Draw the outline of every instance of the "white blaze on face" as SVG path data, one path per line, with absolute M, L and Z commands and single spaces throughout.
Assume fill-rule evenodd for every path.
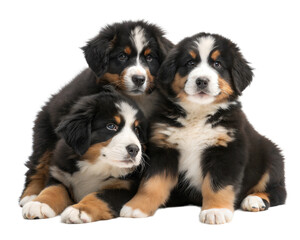
M 133 126 L 136 119 L 137 110 L 124 101 L 120 103 L 116 104 L 117 107 L 120 111 L 120 113 L 124 120 L 125 124 L 121 130 L 114 136 L 109 144 L 101 150 L 101 160 L 102 160 L 112 165 L 120 167 L 125 167 L 129 168 L 130 167 L 139 165 L 141 162 L 142 152 L 142 148 L 139 140 L 133 129 Z M 128 153 L 126 147 L 132 144 L 137 145 L 139 149 L 138 153 L 133 164 L 122 163 L 122 160 L 126 160 Z
M 200 62 L 189 74 L 184 88 L 185 92 L 189 95 L 188 98 L 191 101 L 203 104 L 208 104 L 214 101 L 214 97 L 218 95 L 220 92 L 218 81 L 218 74 L 216 70 L 210 66 L 208 62 L 210 53 L 214 49 L 215 41 L 212 36 L 205 36 L 207 37 L 202 37 L 196 40 L 196 44 L 199 52 L 200 58 Z M 196 84 L 196 81 L 198 78 L 203 79 L 208 79 L 208 86 L 206 90 L 208 95 L 201 97 L 196 95 L 199 91 Z
M 133 90 L 137 88 L 133 82 L 132 81 L 132 76 L 135 75 L 141 75 L 145 77 L 145 81 L 143 85 L 139 87 L 139 91 L 144 91 L 146 88 L 148 79 L 147 78 L 147 74 L 145 69 L 141 64 L 140 59 L 140 55 L 143 54 L 142 51 L 148 43 L 146 40 L 145 33 L 143 28 L 139 26 L 136 26 L 131 32 L 130 40 L 135 47 L 137 51 L 137 56 L 135 65 L 132 66 L 128 68 L 124 77 L 126 86 L 129 91 Z

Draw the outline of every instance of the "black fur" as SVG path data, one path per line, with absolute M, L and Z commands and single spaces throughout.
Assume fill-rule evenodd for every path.
M 147 39 L 150 43 L 151 48 L 158 50 L 152 53 L 155 58 L 158 67 L 168 52 L 174 45 L 167 39 L 163 37 L 164 33 L 160 28 L 155 25 L 148 23 L 144 21 L 136 21 L 138 22 L 126 21 L 128 22 L 117 23 L 112 25 L 108 25 L 100 31 L 99 35 L 89 41 L 86 46 L 82 48 L 84 52 L 85 57 L 89 66 L 96 74 L 99 77 L 109 69 L 109 72 L 115 73 L 119 67 L 116 61 L 115 56 L 120 49 L 117 47 L 128 46 L 133 46 L 128 36 L 132 30 L 137 26 L 141 26 L 143 28 L 147 30 L 146 35 Z M 157 70 L 155 66 L 151 69 L 154 76 Z M 111 60 L 114 63 L 109 66 Z
M 77 163 L 92 145 L 99 143 L 105 142 L 111 139 L 121 131 L 124 126 L 123 120 L 118 126 L 119 127 L 117 131 L 110 131 L 106 129 L 106 124 L 114 121 L 113 117 L 118 114 L 120 110 L 116 107 L 116 103 L 125 102 L 131 105 L 133 109 L 137 109 L 136 119 L 139 120 L 139 133 L 138 137 L 142 145 L 147 143 L 147 125 L 148 125 L 143 113 L 139 110 L 135 102 L 120 94 L 112 88 L 105 87 L 103 91 L 98 94 L 83 97 L 74 105 L 69 114 L 60 123 L 56 130 L 57 134 L 62 137 L 58 142 L 53 154 L 51 165 L 56 165 L 64 171 L 74 174 L 73 173 L 78 170 Z
M 124 87 L 120 87 L 123 80 L 120 74 L 136 60 L 136 55 L 130 39 L 130 33 L 136 26 L 141 26 L 144 30 L 153 59 L 151 63 L 145 63 L 144 57 L 142 60 L 145 67 L 149 68 L 150 73 L 154 79 L 160 64 L 173 44 L 163 36 L 164 32 L 159 27 L 144 21 L 127 21 L 110 25 L 102 29 L 96 37 L 87 43 L 83 49 L 89 68 L 84 70 L 50 99 L 38 114 L 35 122 L 33 138 L 33 152 L 26 165 L 29 169 L 26 174 L 25 186 L 22 194 L 21 199 L 27 194 L 26 190 L 31 182 L 35 175 L 39 175 L 39 183 L 33 182 L 32 186 L 39 185 L 35 194 L 38 194 L 47 180 L 47 170 L 51 154 L 58 140 L 58 137 L 55 131 L 59 123 L 69 112 L 72 107 L 81 97 L 95 94 L 101 91 L 103 86 L 108 85 L 113 85 L 121 92 L 127 94 L 129 90 Z M 75 146 L 76 153 L 82 154 L 88 145 L 88 137 L 82 129 L 80 135 L 85 137 L 74 136 L 66 140 L 70 145 Z M 118 54 L 123 51 L 128 44 L 131 47 L 133 52 L 126 64 L 120 64 L 117 59 Z M 139 92 L 140 95 L 145 96 L 154 90 L 155 86 L 152 84 L 146 92 Z M 119 81 L 112 80 L 109 76 L 102 76 L 106 73 L 112 74 L 119 77 Z M 82 119 L 81 125 L 87 123 L 88 119 Z M 63 123 L 58 130 L 62 130 L 64 128 Z M 70 129 L 64 129 L 65 132 L 72 131 L 70 126 Z M 77 117 L 81 117 L 79 112 Z M 77 122 L 79 128 L 80 122 Z
M 253 75 L 252 70 L 236 45 L 227 39 L 215 34 L 199 33 L 180 42 L 172 49 L 160 69 L 157 82 L 163 98 L 160 109 L 151 117 L 151 127 L 152 131 L 150 139 L 156 139 L 157 127 L 163 124 L 161 132 L 172 126 L 175 133 L 186 127 L 182 122 L 189 114 L 181 103 L 187 99 L 181 97 L 172 85 L 176 74 L 184 78 L 194 69 L 185 65 L 191 58 L 189 50 L 199 51 L 195 48 L 195 41 L 200 38 L 209 36 L 215 39 L 214 50 L 218 49 L 221 53 L 216 61 L 220 61 L 222 67 L 217 69 L 218 74 L 232 88 L 232 93 L 222 100 L 224 104 L 228 104 L 226 108 L 221 107 L 212 113 L 204 116 L 205 126 L 212 129 L 222 127 L 228 130 L 228 134 L 233 140 L 222 146 L 213 146 L 205 142 L 200 146 L 194 145 L 194 152 L 199 147 L 204 149 L 199 157 L 200 166 L 203 179 L 209 173 L 211 177 L 211 188 L 216 192 L 230 185 L 234 187 L 236 208 L 240 207 L 241 201 L 250 193 L 252 188 L 260 181 L 265 173 L 269 173 L 269 178 L 263 191 L 268 194 L 270 203 L 266 204 L 266 208 L 284 203 L 286 198 L 284 171 L 284 160 L 278 147 L 268 139 L 256 132 L 245 116 L 241 109 L 241 105 L 236 99 L 251 82 Z M 201 182 L 198 186 L 192 185 L 185 171 L 179 170 L 180 155 L 180 145 L 168 142 L 172 134 L 165 133 L 165 142 L 160 143 L 156 140 L 150 140 L 148 152 L 150 157 L 149 168 L 146 172 L 146 179 L 165 173 L 178 177 L 178 182 L 165 205 L 171 206 L 191 204 L 202 205 Z M 192 61 L 196 62 L 195 67 L 201 60 L 199 55 Z M 197 165 L 191 165 L 188 169 L 195 169 Z M 208 59 L 210 66 L 213 66 L 213 61 Z M 205 105 L 199 105 L 199 111 Z M 188 134 L 182 139 L 189 139 Z
M 135 117 L 139 125 L 135 126 L 138 130 L 137 137 L 142 145 L 147 143 L 143 141 L 147 138 L 147 122 L 143 114 L 134 101 L 120 94 L 111 87 L 105 87 L 103 91 L 97 94 L 81 98 L 72 108 L 69 115 L 64 118 L 56 130 L 61 138 L 58 142 L 53 152 L 53 156 L 49 165 L 51 170 L 49 174 L 49 178 L 46 186 L 50 187 L 54 185 L 63 185 L 68 192 L 71 200 L 75 203 L 80 203 L 80 198 L 72 191 L 77 188 L 76 184 L 78 180 L 73 181 L 69 180 L 67 176 L 71 176 L 76 179 L 75 175 L 82 169 L 78 166 L 85 161 L 93 161 L 88 155 L 84 155 L 88 150 L 97 144 L 106 142 L 111 140 L 121 132 L 125 124 L 125 118 L 118 125 L 118 130 L 112 132 L 106 128 L 107 124 L 114 121 L 114 116 L 118 115 L 124 109 L 119 109 L 120 103 L 126 103 L 136 111 Z M 106 170 L 101 173 L 99 168 L 99 175 L 91 174 L 89 179 L 92 185 L 95 177 L 98 184 L 92 192 L 96 192 L 95 196 L 103 202 L 107 204 L 113 217 L 118 217 L 121 207 L 136 193 L 142 173 L 142 166 L 138 165 L 126 169 L 125 174 L 116 176 Z M 116 180 L 127 182 L 126 187 L 119 186 L 115 187 L 107 187 L 104 183 L 110 184 Z M 118 159 L 109 159 L 112 160 L 120 160 Z M 104 185 L 104 189 L 100 188 Z M 100 180 L 102 176 L 102 183 Z

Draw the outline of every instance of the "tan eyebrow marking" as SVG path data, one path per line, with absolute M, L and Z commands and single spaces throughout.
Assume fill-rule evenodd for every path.
M 151 49 L 149 48 L 147 48 L 144 52 L 144 56 L 146 56 L 151 53 Z
M 192 49 L 189 53 L 193 59 L 196 59 L 196 54 Z
M 215 61 L 220 55 L 220 51 L 219 50 L 215 50 L 211 55 L 211 58 Z
M 137 120 L 135 120 L 134 125 L 136 128 L 139 124 L 139 121 Z
M 129 55 L 131 54 L 131 48 L 128 46 L 126 46 L 124 50 L 125 53 Z
M 120 124 L 121 122 L 121 117 L 119 116 L 114 116 L 114 118 L 117 124 Z

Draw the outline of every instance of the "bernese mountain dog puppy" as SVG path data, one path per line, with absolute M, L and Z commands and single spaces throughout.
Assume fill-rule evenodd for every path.
M 146 141 L 147 122 L 142 112 L 132 100 L 111 89 L 106 89 L 102 92 L 94 95 L 81 98 L 72 108 L 70 114 L 63 119 L 56 130 L 61 137 L 58 141 L 49 164 L 50 175 L 46 186 L 35 199 L 25 204 L 23 208 L 23 216 L 28 219 L 45 218 L 50 218 L 62 213 L 62 221 L 66 223 L 82 223 L 118 217 L 122 205 L 133 197 L 137 189 L 143 158 L 143 146 Z M 69 207 L 73 202 L 77 204 Z
M 110 25 L 102 29 L 98 35 L 88 42 L 86 46 L 82 48 L 89 67 L 81 73 L 73 80 L 54 95 L 38 114 L 35 122 L 33 138 L 33 152 L 26 165 L 29 169 L 26 174 L 25 186 L 20 199 L 20 205 L 22 206 L 27 202 L 35 198 L 45 186 L 47 180 L 49 167 L 49 162 L 53 154 L 53 151 L 59 138 L 55 132 L 55 129 L 63 117 L 67 115 L 74 104 L 81 97 L 98 93 L 103 85 L 112 85 L 120 92 L 127 95 L 135 101 L 141 108 L 144 112 L 146 116 L 150 114 L 157 99 L 154 81 L 158 70 L 168 51 L 173 45 L 169 40 L 164 37 L 164 33 L 158 26 L 141 21 L 127 21 Z
M 121 216 L 130 217 L 143 217 L 151 215 L 162 205 L 169 206 L 175 206 L 193 204 L 201 206 L 200 221 L 204 223 L 217 224 L 229 222 L 233 216 L 234 209 L 240 207 L 244 210 L 255 212 L 266 210 L 270 206 L 284 204 L 286 197 L 284 169 L 284 160 L 278 147 L 268 139 L 257 132 L 248 121 L 242 110 L 238 98 L 252 80 L 253 75 L 252 70 L 242 55 L 238 47 L 228 39 L 215 34 L 200 33 L 191 37 L 185 38 L 172 49 L 161 67 L 158 78 L 160 89 L 164 97 L 160 110 L 156 112 L 151 122 L 150 141 L 148 149 L 150 161 L 148 169 L 136 196 L 121 209 Z

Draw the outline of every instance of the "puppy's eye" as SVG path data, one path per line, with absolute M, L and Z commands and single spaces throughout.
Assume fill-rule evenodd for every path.
M 108 123 L 106 126 L 107 129 L 111 131 L 117 131 L 118 130 L 118 126 L 116 124 L 112 123 Z
M 191 67 L 195 66 L 196 62 L 195 64 L 195 61 L 191 60 L 189 60 L 186 64 L 187 67 Z
M 146 61 L 148 62 L 152 62 L 153 58 L 150 54 L 146 56 Z
M 219 61 L 215 61 L 213 64 L 214 67 L 217 68 L 221 68 L 221 63 Z
M 140 135 L 138 127 L 135 127 L 134 130 L 137 136 L 139 137 L 139 133 Z
M 124 53 L 120 53 L 118 56 L 118 60 L 120 61 L 124 61 L 123 62 L 127 60 L 128 58 L 128 56 Z

